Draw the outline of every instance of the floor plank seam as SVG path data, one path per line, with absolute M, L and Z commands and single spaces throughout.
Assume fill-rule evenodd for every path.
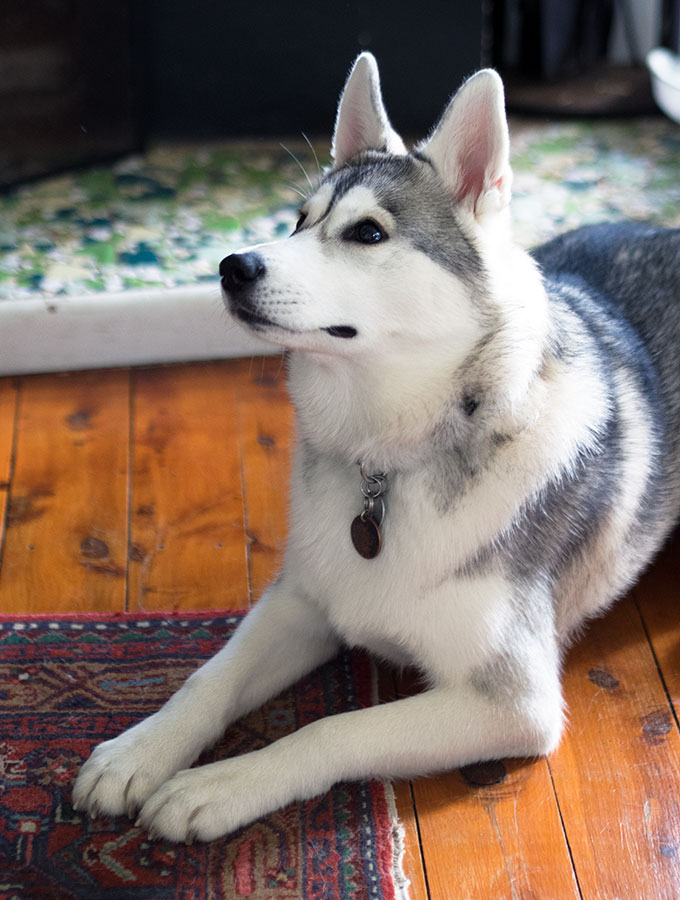
M 419 816 L 413 785 L 413 781 L 409 779 L 409 793 L 416 832 L 418 857 L 420 861 L 427 900 L 432 900 L 432 896 L 429 882 L 422 837 Z M 392 702 L 398 701 L 402 695 L 400 689 L 399 678 L 398 674 L 395 670 L 392 675 Z
M 650 634 L 648 630 L 644 615 L 637 599 L 637 593 L 633 589 L 632 594 L 633 602 L 640 618 L 641 624 L 660 680 L 666 697 L 667 702 L 677 729 L 680 730 L 680 721 L 669 689 Z
M 23 378 L 12 379 L 12 385 L 15 389 L 14 408 L 9 468 L 8 473 L 5 509 L 0 536 L 0 577 L 3 567 L 5 546 L 9 524 L 11 510 L 12 490 L 16 465 L 18 447 L 19 419 L 21 409 Z
M 133 520 L 134 461 L 135 441 L 135 391 L 136 381 L 134 369 L 129 369 L 128 374 L 128 452 L 127 475 L 127 525 L 125 551 L 126 555 L 125 574 L 124 611 L 130 612 L 130 574 Z
M 411 797 L 411 801 L 416 829 L 418 844 L 418 852 L 421 863 L 427 898 L 427 900 L 432 900 L 432 898 L 424 852 L 419 817 L 413 787 L 413 782 L 409 781 L 409 792 Z
M 246 449 L 243 442 L 243 419 L 241 403 L 235 388 L 235 374 L 232 368 L 226 375 L 230 378 L 233 389 L 233 397 L 238 423 L 238 445 L 239 473 L 241 492 L 242 508 L 243 530 L 245 541 L 246 572 L 248 592 L 248 607 L 252 608 L 256 599 L 254 596 L 253 583 L 251 540 L 249 530 L 248 497 L 245 463 Z M 253 357 L 251 355 L 249 376 L 251 378 Z
M 552 788 L 561 827 L 570 861 L 578 895 L 581 900 L 585 900 L 573 854 L 557 790 L 555 784 L 549 758 L 546 757 L 546 764 Z

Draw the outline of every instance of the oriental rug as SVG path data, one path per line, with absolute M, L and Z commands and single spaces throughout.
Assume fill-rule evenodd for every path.
M 126 818 L 91 820 L 73 810 L 70 801 L 75 773 L 92 748 L 154 711 L 202 661 L 212 655 L 233 632 L 244 613 L 204 613 L 169 615 L 80 615 L 0 620 L 0 900 L 238 900 L 397 900 L 406 896 L 400 865 L 401 831 L 396 819 L 391 787 L 379 782 L 337 785 L 331 792 L 309 802 L 291 805 L 219 841 L 188 846 L 153 840 Z M 374 676 L 369 659 L 361 654 L 346 652 L 228 730 L 222 741 L 199 761 L 207 762 L 256 749 L 320 717 L 373 704 Z

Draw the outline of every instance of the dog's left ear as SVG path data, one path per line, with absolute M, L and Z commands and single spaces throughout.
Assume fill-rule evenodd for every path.
M 339 103 L 332 146 L 332 153 L 335 169 L 339 168 L 354 156 L 365 150 L 382 150 L 396 154 L 405 154 L 406 150 L 402 140 L 392 127 L 387 116 L 381 96 L 379 73 L 376 61 L 371 53 L 365 52 L 357 57 L 346 83 Z
M 503 82 L 495 71 L 487 69 L 480 71 L 467 80 L 453 97 L 432 134 L 417 149 L 431 160 L 457 203 L 470 209 L 478 219 L 486 213 L 497 212 L 507 207 L 510 199 L 512 175 L 509 163 L 509 138 L 504 106 Z

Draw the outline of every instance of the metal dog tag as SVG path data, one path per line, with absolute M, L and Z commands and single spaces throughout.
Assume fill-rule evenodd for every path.
M 361 491 L 363 498 L 363 511 L 351 523 L 351 538 L 354 547 L 362 558 L 373 559 L 380 553 L 382 545 L 382 538 L 381 527 L 385 514 L 385 504 L 383 496 L 388 491 L 387 473 L 379 473 L 368 476 L 359 462 L 361 478 Z
M 351 537 L 353 545 L 359 555 L 366 559 L 373 559 L 379 554 L 382 546 L 382 537 L 379 525 L 374 519 L 364 513 L 362 513 L 355 518 L 351 525 Z

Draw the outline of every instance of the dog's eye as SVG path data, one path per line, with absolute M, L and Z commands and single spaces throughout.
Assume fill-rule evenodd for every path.
M 291 233 L 293 234 L 297 233 L 300 229 L 305 221 L 307 217 L 307 213 L 301 213 L 298 219 L 294 231 Z
M 367 244 L 374 244 L 386 239 L 387 235 L 383 229 L 376 223 L 372 220 L 367 219 L 361 221 L 351 229 L 348 237 L 360 243 Z

